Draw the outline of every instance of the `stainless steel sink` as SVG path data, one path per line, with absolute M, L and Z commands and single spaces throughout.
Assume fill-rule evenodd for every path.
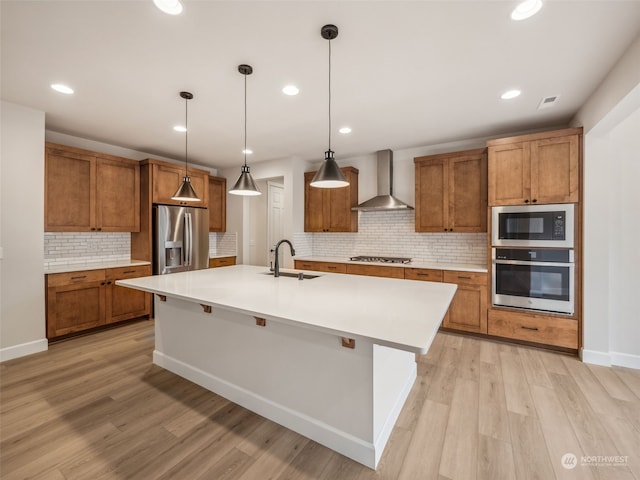
M 302 273 L 302 272 L 297 273 L 291 272 L 282 272 L 282 270 L 279 274 L 280 277 L 284 277 L 295 278 L 300 280 L 309 279 L 313 279 L 318 277 L 321 275 L 315 275 Z M 275 272 L 262 272 L 261 274 L 265 275 L 269 275 L 273 276 Z

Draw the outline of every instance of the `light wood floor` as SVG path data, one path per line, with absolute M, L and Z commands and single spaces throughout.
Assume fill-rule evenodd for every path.
M 640 371 L 585 365 L 574 358 L 548 352 L 449 334 L 439 334 L 429 354 L 419 359 L 419 375 L 376 472 L 369 469 L 151 364 L 153 322 L 146 321 L 52 345 L 48 351 L 1 364 L 1 449 L 0 478 L 5 479 L 178 479 L 182 480 L 263 479 L 426 479 L 577 479 L 640 480 Z M 621 465 L 582 466 L 582 456 L 626 456 Z M 560 458 L 568 452 L 577 456 L 577 467 L 565 470 Z

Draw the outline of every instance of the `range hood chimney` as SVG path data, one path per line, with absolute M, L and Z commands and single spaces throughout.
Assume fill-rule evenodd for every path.
M 401 210 L 413 210 L 413 207 L 410 206 L 393 196 L 393 152 L 390 149 L 377 151 L 377 181 L 378 187 L 376 196 L 351 209 L 355 211 L 378 211 Z

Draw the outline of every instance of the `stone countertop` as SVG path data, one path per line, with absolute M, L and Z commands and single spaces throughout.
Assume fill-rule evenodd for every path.
M 484 273 L 488 272 L 487 267 L 483 265 L 431 262 L 423 262 L 413 261 L 407 264 L 395 263 L 373 262 L 362 262 L 352 261 L 347 257 L 331 257 L 307 256 L 305 257 L 293 257 L 294 260 L 305 261 L 312 261 L 340 263 L 366 265 L 387 266 L 393 267 L 416 268 L 462 271 Z
M 98 262 L 89 262 L 85 264 L 77 264 L 59 265 L 46 268 L 44 270 L 45 275 L 48 274 L 64 273 L 80 271 L 104 269 L 113 268 L 151 265 L 150 261 L 132 260 L 121 260 Z
M 119 285 L 214 307 L 211 321 L 215 321 L 215 309 L 220 308 L 348 338 L 365 338 L 377 344 L 421 354 L 426 353 L 431 344 L 454 295 L 457 287 L 452 284 L 351 275 L 311 272 L 319 277 L 300 281 L 296 278 L 267 276 L 268 267 L 239 265 L 218 269 L 209 269 L 116 281 Z

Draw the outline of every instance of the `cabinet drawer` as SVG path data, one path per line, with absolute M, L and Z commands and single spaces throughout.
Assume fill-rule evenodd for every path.
M 443 282 L 448 283 L 464 284 L 477 285 L 487 285 L 487 273 L 472 272 L 460 271 L 444 271 L 443 278 Z
M 112 268 L 106 270 L 106 279 L 114 281 L 121 279 L 134 278 L 146 276 L 151 276 L 151 265 L 143 265 L 141 266 L 135 266 Z
M 405 277 L 403 278 L 411 280 L 417 280 L 438 282 L 442 282 L 443 278 L 443 271 L 434 269 L 408 268 L 404 268 Z
M 370 265 L 348 264 L 346 266 L 346 273 L 350 274 L 370 276 L 384 277 L 404 279 L 404 268 L 400 267 Z
M 333 273 L 346 273 L 346 264 L 339 263 L 327 262 L 307 261 L 295 260 L 294 264 L 296 269 L 319 271 Z
M 231 266 L 236 264 L 236 257 L 234 256 L 230 256 L 228 257 L 210 258 L 209 263 L 209 267 L 212 268 L 227 266 Z
M 99 269 L 97 270 L 90 270 L 52 274 L 47 274 L 47 286 L 51 287 L 96 282 L 100 282 L 105 280 L 105 269 Z
M 490 310 L 488 317 L 488 334 L 508 338 L 574 349 L 578 349 L 578 324 L 576 320 L 540 315 L 531 315 L 508 311 Z

